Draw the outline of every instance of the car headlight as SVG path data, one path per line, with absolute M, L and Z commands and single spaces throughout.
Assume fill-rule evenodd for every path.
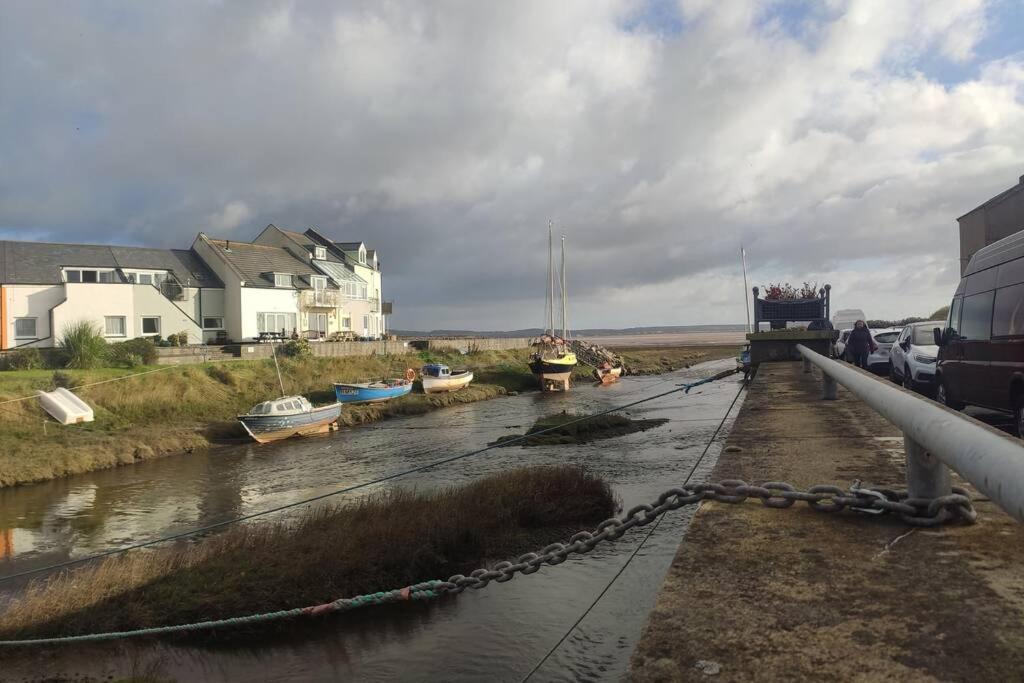
M 923 355 L 919 354 L 914 354 L 914 357 L 917 362 L 924 364 L 931 364 L 936 363 L 936 358 Z

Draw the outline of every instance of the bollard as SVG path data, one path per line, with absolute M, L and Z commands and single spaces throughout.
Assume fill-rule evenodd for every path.
M 812 365 L 809 359 L 805 357 L 803 360 L 803 373 L 812 373 Z
M 906 461 L 906 472 L 908 492 L 911 498 L 937 498 L 951 493 L 951 478 L 949 468 L 904 432 L 904 441 Z
M 823 373 L 824 387 L 823 400 L 837 400 L 837 384 L 836 380 L 827 374 Z

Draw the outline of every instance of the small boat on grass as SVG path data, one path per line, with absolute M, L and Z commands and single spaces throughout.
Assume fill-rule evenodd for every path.
M 287 396 L 255 405 L 247 414 L 238 416 L 239 421 L 254 440 L 263 443 L 285 439 L 299 435 L 309 435 L 329 432 L 340 416 L 343 405 L 337 403 L 316 408 L 304 396 Z
M 440 364 L 427 364 L 422 367 L 420 371 L 424 394 L 451 392 L 457 391 L 470 384 L 473 379 L 473 373 L 467 370 L 454 372 L 446 365 Z
M 614 366 L 609 362 L 604 362 L 594 370 L 594 376 L 601 384 L 610 384 L 616 382 L 622 374 L 623 370 L 622 366 Z
M 413 387 L 414 371 L 410 370 L 413 376 L 412 378 L 395 379 L 364 383 L 335 383 L 335 393 L 338 402 L 351 404 L 383 402 L 409 394 Z

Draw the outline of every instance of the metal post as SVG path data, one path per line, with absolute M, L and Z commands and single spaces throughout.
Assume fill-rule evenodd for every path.
M 906 471 L 908 491 L 911 498 L 937 498 L 951 493 L 951 480 L 949 468 L 904 432 L 904 441 L 906 460 Z
M 823 372 L 824 385 L 823 400 L 837 400 L 837 384 L 836 380 L 827 374 Z
M 812 367 L 810 360 L 807 358 L 803 358 L 803 373 L 811 373 Z

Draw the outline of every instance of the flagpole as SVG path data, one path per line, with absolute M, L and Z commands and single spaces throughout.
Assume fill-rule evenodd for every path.
M 741 244 L 741 257 L 744 285 L 744 300 L 746 308 L 746 320 L 747 332 L 751 333 L 750 312 L 750 306 L 746 266 L 746 256 L 744 247 Z

